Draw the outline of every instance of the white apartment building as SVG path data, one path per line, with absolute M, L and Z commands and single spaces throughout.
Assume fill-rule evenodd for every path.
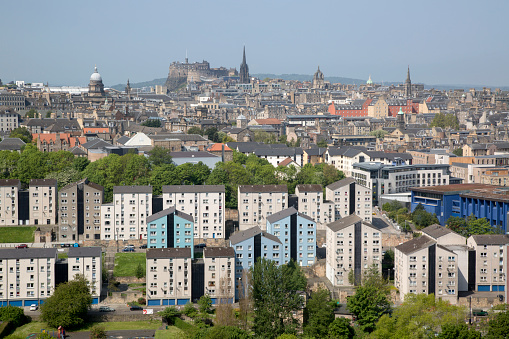
M 30 182 L 29 187 L 30 225 L 38 225 L 42 224 L 51 225 L 56 225 L 57 199 L 57 180 L 53 179 L 31 179 Z
M 21 189 L 21 185 L 20 180 L 16 179 L 0 179 L 0 226 L 14 226 L 18 225 L 18 211 L 19 209 L 18 204 L 19 192 Z
M 321 185 L 314 184 L 310 184 L 306 185 L 297 185 L 295 190 L 298 200 L 298 210 L 299 212 L 312 218 L 316 223 L 319 229 L 324 229 L 325 225 L 335 220 L 334 205 L 331 201 L 323 201 L 324 193 Z
M 174 207 L 179 211 L 183 212 L 190 215 L 194 218 L 194 239 L 220 238 L 224 238 L 225 234 L 225 217 L 224 213 L 225 205 L 225 189 L 224 185 L 175 185 L 171 186 L 162 186 L 163 200 L 163 209 Z
M 155 249 L 147 249 L 146 256 L 146 286 L 147 306 L 168 305 L 184 305 L 191 301 L 192 270 L 191 267 L 191 248 L 159 248 Z
M 233 271 L 235 268 L 235 252 L 233 247 L 206 247 L 203 252 L 204 270 L 204 294 L 209 295 L 213 304 L 226 303 L 233 303 L 235 296 L 235 272 Z
M 16 113 L 12 110 L 5 110 L 7 111 L 0 112 L 0 133 L 5 134 L 9 134 L 5 132 L 9 132 L 19 127 L 19 119 L 20 117 L 18 113 Z
M 469 248 L 475 252 L 475 260 L 469 262 L 470 267 L 475 271 L 475 281 L 469 281 L 470 287 L 476 291 L 489 292 L 500 292 L 504 291 L 507 284 L 506 276 L 507 268 L 507 250 L 509 243 L 509 236 L 505 235 L 472 235 L 467 240 L 467 244 Z
M 370 157 L 367 152 L 364 152 L 359 149 L 355 148 L 342 147 L 340 148 L 329 147 L 325 154 L 325 163 L 332 165 L 337 169 L 341 171 L 348 177 L 352 176 L 352 172 L 353 164 L 361 162 L 369 161 Z
M 113 189 L 113 203 L 109 204 L 103 204 L 101 207 L 101 240 L 120 240 L 139 239 L 137 240 L 147 239 L 147 233 L 146 218 L 152 214 L 152 186 L 115 186 Z
M 326 200 L 332 202 L 334 209 L 334 216 L 332 221 L 354 214 L 360 217 L 364 220 L 370 222 L 372 221 L 372 209 L 373 205 L 372 198 L 372 193 L 371 189 L 359 184 L 352 178 L 346 178 L 326 186 L 325 192 Z
M 93 304 L 98 304 L 100 300 L 102 284 L 102 252 L 101 247 L 70 247 L 68 254 L 68 280 L 73 280 L 76 275 L 81 275 L 89 282 L 90 292 L 93 299 Z
M 282 210 L 288 208 L 288 189 L 286 185 L 238 185 L 238 202 L 239 224 L 239 230 L 246 230 L 252 227 L 257 226 L 261 228 L 264 232 L 266 229 L 266 217 Z
M 326 275 L 330 282 L 335 286 L 347 286 L 358 285 L 362 280 L 362 276 L 364 271 L 374 266 L 381 271 L 382 253 L 382 232 L 372 225 L 366 222 L 359 216 L 353 214 L 335 221 L 327 225 L 326 236 L 326 246 L 327 250 L 326 265 Z
M 45 299 L 50 297 L 55 287 L 55 265 L 57 258 L 57 249 L 53 248 L 29 248 L 25 249 L 0 249 L 0 306 L 12 305 L 20 307 L 35 304 L 39 304 Z

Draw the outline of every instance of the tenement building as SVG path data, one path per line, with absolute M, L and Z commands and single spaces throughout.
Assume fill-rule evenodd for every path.
M 254 226 L 257 226 L 264 230 L 266 229 L 266 218 L 272 214 L 276 213 L 288 207 L 288 189 L 286 185 L 238 185 L 238 199 L 239 229 L 242 230 L 246 230 Z

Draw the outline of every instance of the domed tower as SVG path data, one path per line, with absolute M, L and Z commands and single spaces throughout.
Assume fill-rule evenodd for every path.
M 247 126 L 247 121 L 246 117 L 242 114 L 240 114 L 237 118 L 237 128 L 246 128 Z
M 318 65 L 318 68 L 313 77 L 312 86 L 313 88 L 317 88 L 320 89 L 324 87 L 324 74 L 323 74 Z
M 91 97 L 101 97 L 105 96 L 104 87 L 101 76 L 98 72 L 96 66 L 94 71 L 95 72 L 91 75 L 89 85 L 89 90 L 88 95 Z
M 371 78 L 371 75 L 369 75 L 369 77 L 366 83 L 368 86 L 372 86 L 373 84 L 373 82 Z
M 405 130 L 405 113 L 403 112 L 401 106 L 400 109 L 398 113 L 397 114 L 397 124 L 398 128 L 402 131 Z

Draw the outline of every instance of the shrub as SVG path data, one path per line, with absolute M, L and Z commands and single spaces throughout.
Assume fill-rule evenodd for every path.
M 106 331 L 104 326 L 98 325 L 92 328 L 90 332 L 90 339 L 106 339 L 107 337 Z
M 18 307 L 12 306 L 8 305 L 10 306 L 6 306 L 0 307 L 0 321 L 6 322 L 10 322 L 11 326 L 16 327 L 18 327 L 22 325 L 27 322 L 27 318 L 24 313 L 23 309 Z
M 198 312 L 192 303 L 187 303 L 182 311 L 183 314 L 191 318 L 195 318 L 197 316 Z
M 146 299 L 141 297 L 139 298 L 138 299 L 138 303 L 141 305 L 145 305 L 146 303 Z

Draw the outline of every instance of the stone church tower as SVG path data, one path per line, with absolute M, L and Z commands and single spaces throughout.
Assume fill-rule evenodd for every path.
M 320 70 L 319 65 L 318 68 L 313 77 L 312 86 L 312 88 L 319 89 L 323 89 L 325 86 L 324 75 Z
M 408 65 L 407 76 L 405 83 L 405 96 L 406 98 L 410 98 L 412 95 L 412 86 L 410 78 L 410 74 L 409 67 Z
M 244 45 L 243 56 L 243 60 L 241 65 L 240 66 L 239 76 L 240 78 L 240 83 L 245 84 L 246 84 L 250 83 L 249 70 L 246 60 L 245 46 Z

